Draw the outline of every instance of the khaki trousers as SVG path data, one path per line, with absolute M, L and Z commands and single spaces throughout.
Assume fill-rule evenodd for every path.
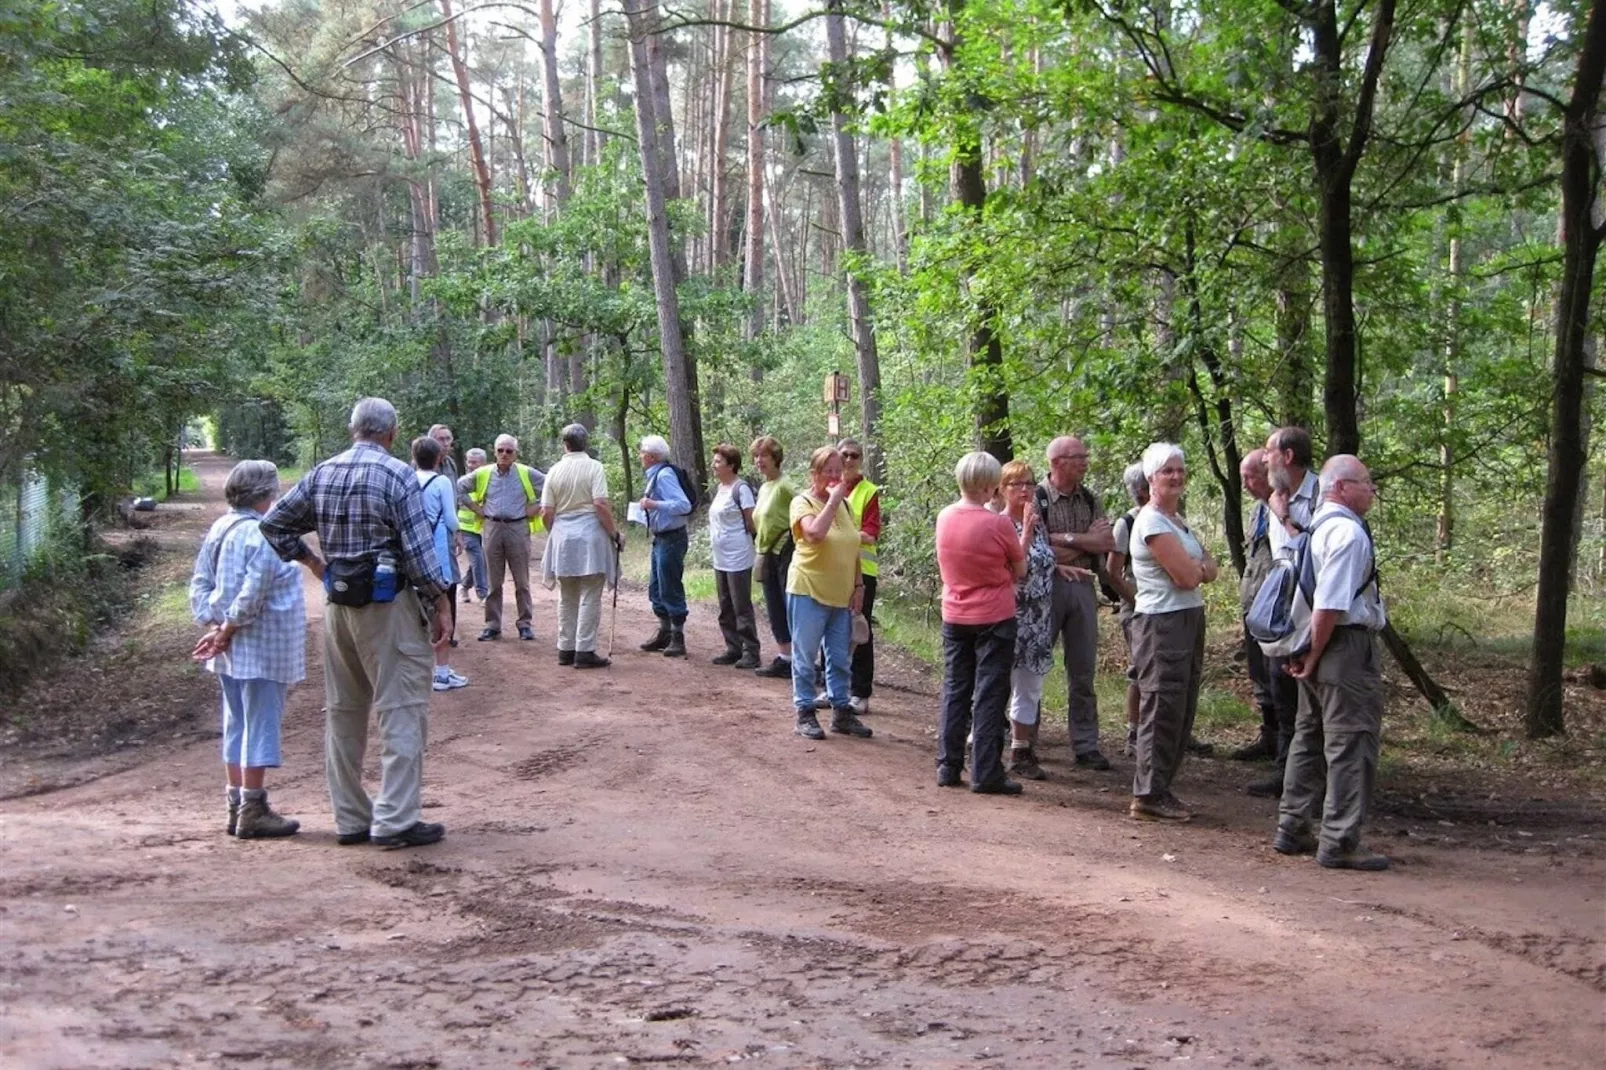
M 576 577 L 559 577 L 558 638 L 558 649 L 591 652 L 596 650 L 605 581 L 603 573 Z
M 1134 798 L 1161 799 L 1168 793 L 1185 756 L 1185 746 L 1195 719 L 1202 676 L 1205 641 L 1205 610 L 1201 607 L 1154 614 L 1135 614 L 1132 619 L 1131 654 L 1140 693 L 1140 714 L 1135 743 Z
M 494 631 L 501 632 L 503 604 L 502 590 L 506 571 L 511 570 L 515 589 L 518 628 L 530 627 L 533 615 L 533 602 L 530 588 L 529 571 L 531 547 L 527 522 L 509 523 L 487 519 L 484 526 L 483 546 L 490 583 L 484 602 L 486 627 Z
M 398 834 L 421 820 L 421 782 L 434 658 L 421 605 L 416 593 L 408 587 L 394 601 L 361 607 L 325 606 L 324 653 L 327 716 L 326 727 L 326 775 L 338 833 L 349 834 L 367 830 L 376 836 Z M 381 752 L 379 794 L 371 800 L 363 787 L 362 775 L 371 708 L 377 715 Z
M 1292 832 L 1306 832 L 1319 821 L 1321 850 L 1334 853 L 1356 849 L 1376 776 L 1383 709 L 1383 695 L 1380 660 L 1373 633 L 1360 629 L 1342 628 L 1334 632 L 1317 667 L 1314 680 L 1300 680 L 1298 714 L 1286 764 L 1279 813 L 1279 826 Z

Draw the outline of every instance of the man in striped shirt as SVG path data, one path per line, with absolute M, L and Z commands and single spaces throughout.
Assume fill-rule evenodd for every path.
M 327 715 L 326 770 L 340 845 L 373 842 L 390 848 L 434 844 L 444 837 L 444 826 L 421 821 L 421 777 L 434 651 L 448 643 L 451 628 L 450 607 L 440 595 L 448 588 L 413 469 L 389 453 L 398 428 L 395 408 L 382 398 L 363 398 L 353 409 L 350 422 L 353 447 L 313 468 L 261 521 L 261 534 L 282 559 L 299 561 L 322 579 L 326 570 L 395 569 L 397 587 L 393 600 L 325 606 L 324 653 Z M 383 752 L 379 796 L 371 799 L 361 784 L 370 708 L 377 713 Z M 301 536 L 316 531 L 323 558 L 308 547 Z

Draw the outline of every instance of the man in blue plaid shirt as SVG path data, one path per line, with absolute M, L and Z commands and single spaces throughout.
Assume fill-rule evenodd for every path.
M 450 641 L 450 607 L 441 595 L 447 588 L 413 469 L 389 453 L 397 431 L 397 410 L 383 398 L 365 398 L 356 403 L 350 421 L 352 448 L 316 466 L 261 520 L 261 534 L 282 559 L 299 561 L 322 579 L 326 563 L 376 563 L 383 554 L 393 558 L 403 582 L 392 601 L 352 605 L 326 604 L 324 624 L 324 656 L 327 712 L 326 771 L 340 845 L 371 842 L 386 847 L 420 846 L 442 840 L 445 826 L 421 821 L 421 776 L 434 650 Z M 377 713 L 382 746 L 381 781 L 377 798 L 370 799 L 361 782 L 370 708 Z M 306 546 L 302 535 L 316 531 L 323 558 Z

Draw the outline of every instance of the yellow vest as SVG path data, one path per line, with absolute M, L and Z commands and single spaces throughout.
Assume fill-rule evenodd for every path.
M 457 509 L 457 516 L 461 532 L 469 534 L 483 534 L 483 522 L 480 517 L 475 514 L 471 508 L 464 506 Z M 482 502 L 484 494 L 483 488 L 480 488 L 481 492 L 480 498 Z M 481 469 L 488 467 L 482 464 Z
M 880 488 L 866 478 L 861 478 L 849 494 L 846 500 L 856 527 L 861 526 L 864 511 L 869 501 Z M 861 542 L 860 555 L 861 573 L 866 576 L 878 577 L 876 542 L 865 543 Z
M 486 464 L 474 473 L 476 481 L 469 497 L 477 504 L 483 506 L 488 490 L 488 485 L 491 474 L 494 470 L 494 465 Z M 528 502 L 535 503 L 538 499 L 531 480 L 527 466 L 515 462 L 514 468 L 518 475 Z M 542 518 L 538 515 L 529 519 L 529 531 L 533 534 L 540 534 L 546 532 Z

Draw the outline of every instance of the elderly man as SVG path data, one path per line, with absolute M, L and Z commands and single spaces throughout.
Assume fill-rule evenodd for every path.
M 688 613 L 683 584 L 683 571 L 688 542 L 687 519 L 692 507 L 669 460 L 670 452 L 668 442 L 659 435 L 648 435 L 641 440 L 638 457 L 646 473 L 645 493 L 640 501 L 652 539 L 649 600 L 659 625 L 656 634 L 640 645 L 641 650 L 649 652 L 661 651 L 665 657 L 685 657 L 684 624 Z
M 612 659 L 596 654 L 604 586 L 617 581 L 616 551 L 622 550 L 623 540 L 614 523 L 603 465 L 586 453 L 590 434 L 582 424 L 567 425 L 560 434 L 566 454 L 547 473 L 540 509 L 548 534 L 542 565 L 543 586 L 559 588 L 558 664 L 584 669 L 609 667 Z
M 324 664 L 327 712 L 326 771 L 340 845 L 371 842 L 384 847 L 423 846 L 443 839 L 444 825 L 421 821 L 421 778 L 434 650 L 444 647 L 450 635 L 450 608 L 441 596 L 447 587 L 414 471 L 389 453 L 397 431 L 396 409 L 383 398 L 365 398 L 356 403 L 350 418 L 352 448 L 316 466 L 260 521 L 260 533 L 281 559 L 299 561 L 323 580 L 328 599 L 324 617 Z M 380 791 L 372 800 L 362 787 L 362 771 L 370 707 L 377 713 L 382 752 Z M 324 559 L 310 551 L 301 536 L 316 530 Z
M 483 549 L 483 523 L 473 510 L 471 501 L 460 479 L 453 479 L 457 497 L 457 515 L 459 526 L 461 548 L 469 557 L 469 568 L 464 572 L 463 589 L 463 602 L 472 602 L 472 593 L 477 593 L 483 604 L 488 594 L 488 580 Z M 489 463 L 485 451 L 473 447 L 465 453 L 466 472 L 473 473 Z
M 1386 625 L 1386 612 L 1379 594 L 1374 545 L 1364 518 L 1375 500 L 1376 489 L 1365 466 L 1352 454 L 1330 457 L 1320 472 L 1320 503 L 1309 525 L 1309 546 L 1315 578 L 1309 651 L 1288 659 L 1287 672 L 1298 681 L 1299 703 L 1295 731 L 1289 751 L 1274 848 L 1283 855 L 1316 852 L 1318 864 L 1326 868 L 1376 871 L 1388 868 L 1389 859 L 1361 848 L 1360 835 L 1375 778 L 1384 701 L 1376 636 Z M 1319 837 L 1311 828 L 1319 820 Z
M 428 436 L 436 441 L 441 447 L 442 455 L 436 469 L 454 484 L 458 477 L 458 467 L 455 456 L 454 447 L 455 440 L 451 428 L 443 424 L 435 424 L 428 430 Z
M 1272 519 L 1268 502 L 1271 493 L 1265 449 L 1254 449 L 1240 463 L 1240 478 L 1243 489 L 1255 503 L 1245 535 L 1245 570 L 1240 581 L 1241 615 L 1246 616 L 1274 560 L 1270 542 Z M 1278 755 L 1281 718 L 1278 709 L 1297 710 L 1297 685 L 1285 672 L 1272 673 L 1270 664 L 1257 642 L 1248 636 L 1246 627 L 1245 644 L 1248 669 L 1254 695 L 1263 719 L 1258 739 L 1230 754 L 1232 760 L 1247 761 L 1273 758 Z
M 518 634 L 522 640 L 534 640 L 533 605 L 529 583 L 531 521 L 539 515 L 539 501 L 545 478 L 543 472 L 518 462 L 519 441 L 511 434 L 502 434 L 494 441 L 495 462 L 459 479 L 458 487 L 467 495 L 470 509 L 482 524 L 482 541 L 490 588 L 484 597 L 485 627 L 477 639 L 490 642 L 501 638 L 503 604 L 503 585 L 507 571 L 512 573 L 515 589 Z
M 1054 439 L 1047 451 L 1049 473 L 1038 487 L 1037 500 L 1058 565 L 1095 572 L 1099 561 L 1114 548 L 1112 529 L 1099 500 L 1083 483 L 1088 467 L 1088 452 L 1081 440 L 1071 435 Z M 1112 765 L 1099 749 L 1097 706 L 1094 685 L 1098 643 L 1097 604 L 1092 579 L 1069 579 L 1064 571 L 1055 571 L 1051 610 L 1054 634 L 1062 642 L 1068 686 L 1068 725 L 1076 767 L 1107 771 Z
M 1313 451 L 1310 435 L 1304 428 L 1290 426 L 1273 430 L 1264 449 L 1271 492 L 1267 504 L 1271 517 L 1268 527 L 1268 544 L 1273 557 L 1282 552 L 1291 537 L 1307 529 L 1319 502 L 1318 476 L 1312 471 Z M 1297 707 L 1293 690 L 1285 685 L 1281 691 L 1274 691 L 1279 727 L 1274 771 L 1267 777 L 1250 783 L 1246 790 L 1251 796 L 1273 798 L 1281 794 L 1284 781 L 1284 765 L 1293 734 Z M 1268 659 L 1267 674 L 1274 681 L 1286 675 L 1283 659 Z

